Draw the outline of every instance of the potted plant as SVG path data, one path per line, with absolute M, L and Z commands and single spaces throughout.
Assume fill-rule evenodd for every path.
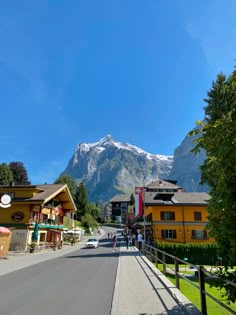
M 30 253 L 34 253 L 35 249 L 37 245 L 37 243 L 35 242 L 31 242 L 30 247 Z
M 54 240 L 52 247 L 55 252 L 57 247 L 57 242 L 55 241 Z

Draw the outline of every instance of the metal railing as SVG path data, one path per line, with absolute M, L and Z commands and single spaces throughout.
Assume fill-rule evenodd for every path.
M 165 252 L 157 248 L 143 243 L 142 250 L 143 254 L 151 261 L 157 265 L 161 263 L 163 266 L 163 274 L 166 275 L 167 273 L 171 274 L 175 276 L 176 286 L 180 290 L 180 278 L 184 279 L 194 287 L 199 290 L 200 299 L 201 311 L 203 315 L 207 315 L 207 308 L 206 297 L 208 297 L 230 313 L 235 315 L 235 311 L 217 299 L 212 295 L 205 290 L 205 286 L 206 278 L 212 278 L 217 279 L 232 286 L 236 287 L 236 283 L 231 281 L 223 280 L 219 277 L 213 272 L 206 270 L 204 267 L 191 264 L 185 260 L 179 258 Z M 184 274 L 180 273 L 179 266 L 181 264 L 187 266 L 191 266 L 191 268 L 195 270 L 194 276 L 198 279 L 199 285 L 197 285 L 190 279 Z M 174 268 L 170 267 L 167 262 L 167 258 L 173 260 Z

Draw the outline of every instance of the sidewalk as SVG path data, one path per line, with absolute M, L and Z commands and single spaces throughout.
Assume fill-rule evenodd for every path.
M 116 280 L 112 306 L 111 315 L 155 315 L 166 314 L 170 315 L 185 314 L 197 315 L 201 314 L 192 304 L 189 300 L 187 300 L 173 284 L 159 271 L 134 247 L 132 247 L 128 250 L 123 245 L 120 249 L 120 253 Z

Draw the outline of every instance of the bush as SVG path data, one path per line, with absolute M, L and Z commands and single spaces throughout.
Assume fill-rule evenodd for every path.
M 156 243 L 155 245 L 158 249 L 170 254 L 170 255 L 175 256 L 181 259 L 188 258 L 188 262 L 197 265 L 216 265 L 217 263 L 217 258 L 218 248 L 216 244 L 209 243 L 203 244 L 187 244 L 167 243 Z M 172 259 L 167 257 L 167 263 L 173 263 Z

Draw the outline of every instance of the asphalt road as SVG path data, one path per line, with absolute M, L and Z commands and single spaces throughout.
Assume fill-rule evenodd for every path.
M 0 315 L 40 315 L 44 314 L 51 315 L 69 315 L 76 314 L 83 315 L 105 315 L 110 314 L 114 287 L 118 262 L 118 254 L 112 252 L 111 241 L 103 238 L 100 242 L 100 247 L 95 249 L 86 249 L 82 248 L 68 255 L 53 259 L 1 276 L 0 281 Z

